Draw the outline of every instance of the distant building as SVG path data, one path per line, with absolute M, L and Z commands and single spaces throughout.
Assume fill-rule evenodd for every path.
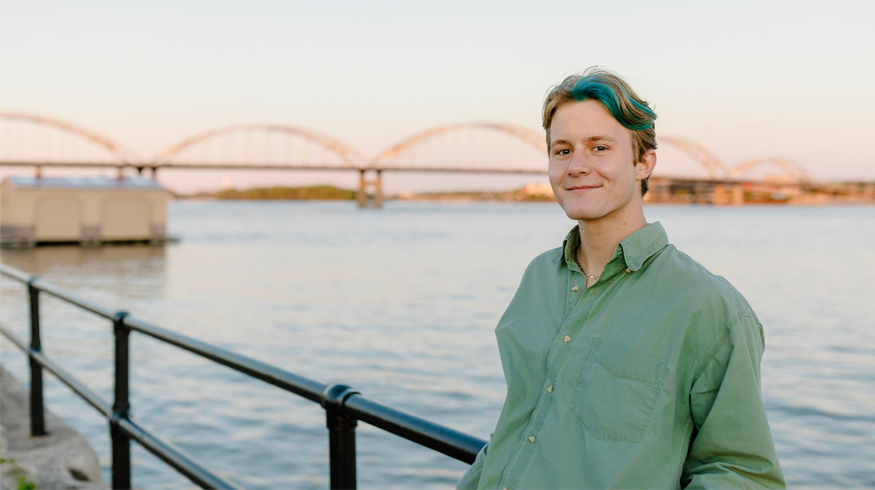
M 102 177 L 84 178 L 58 178 L 12 177 L 0 182 L 0 239 L 4 244 L 23 245 L 50 242 L 78 242 L 82 244 L 99 244 L 105 242 L 132 241 L 164 241 L 166 237 L 167 209 L 170 193 L 153 180 L 139 177 L 119 179 Z

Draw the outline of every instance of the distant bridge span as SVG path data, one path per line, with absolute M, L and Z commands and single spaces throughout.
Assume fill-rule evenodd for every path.
M 152 167 L 221 168 L 253 168 L 272 169 L 279 168 L 315 169 L 323 170 L 327 167 L 346 170 L 361 170 L 364 159 L 357 151 L 335 139 L 314 131 L 293 126 L 273 124 L 251 124 L 226 127 L 205 132 L 186 139 L 160 152 L 148 166 Z M 219 159 L 227 159 L 229 150 L 234 150 L 227 144 L 236 136 L 243 136 L 237 139 L 249 139 L 245 143 L 248 147 L 243 162 L 217 162 L 205 161 L 186 164 L 174 161 L 176 157 L 182 156 L 188 150 L 195 150 L 204 144 L 217 143 L 221 152 Z M 280 160 L 276 157 L 290 157 L 296 143 L 311 145 L 338 158 L 338 163 L 325 160 L 295 164 Z M 264 160 L 263 163 L 251 163 L 260 159 Z M 261 141 L 256 142 L 252 140 L 261 136 Z M 270 149 L 271 143 L 279 146 Z M 274 142 L 270 141 L 272 135 Z
M 528 173 L 546 174 L 547 147 L 542 134 L 514 125 L 495 122 L 474 122 L 441 126 L 423 131 L 407 138 L 380 153 L 367 166 L 375 170 L 438 172 Z
M 338 140 L 315 131 L 299 127 L 275 124 L 255 124 L 231 126 L 207 131 L 185 139 L 163 150 L 150 161 L 140 159 L 134 152 L 104 136 L 76 125 L 44 117 L 15 113 L 0 113 L 0 120 L 7 122 L 20 121 L 66 131 L 102 149 L 112 157 L 99 159 L 70 156 L 52 159 L 33 151 L 37 139 L 45 146 L 48 138 L 36 131 L 29 134 L 30 142 L 5 142 L 4 148 L 29 147 L 32 153 L 25 158 L 11 158 L 5 150 L 0 157 L 0 165 L 95 167 L 125 167 L 158 169 L 163 168 L 264 170 L 339 170 L 476 173 L 546 174 L 547 147 L 542 134 L 519 126 L 496 122 L 478 122 L 447 125 L 426 130 L 409 137 L 385 150 L 369 161 L 354 149 Z M 683 138 L 667 136 L 659 138 L 659 142 L 677 147 L 701 165 L 710 178 L 722 177 L 726 170 L 718 158 L 702 146 Z
M 369 161 L 356 151 L 337 140 L 310 130 L 289 126 L 262 124 L 235 126 L 208 131 L 189 138 L 162 151 L 151 161 L 137 166 L 154 169 L 171 168 L 277 170 L 355 170 L 361 172 L 442 172 L 465 173 L 546 174 L 546 146 L 541 135 L 528 129 L 508 124 L 489 122 L 446 125 L 420 132 L 392 146 Z
M 23 135 L 32 157 L 36 153 L 41 153 L 42 163 L 60 166 L 80 165 L 89 163 L 98 164 L 93 166 L 102 166 L 113 167 L 121 165 L 131 165 L 140 160 L 139 156 L 128 148 L 102 135 L 78 125 L 52 118 L 29 114 L 9 112 L 0 112 L 0 120 L 7 124 L 4 133 L 4 150 L 0 163 L 4 165 L 13 165 L 15 160 L 20 160 L 21 165 L 34 165 L 35 163 L 24 158 L 13 158 L 5 152 L 17 144 L 11 141 L 17 136 L 20 141 Z M 102 152 L 106 161 L 102 162 L 76 161 L 70 159 L 72 151 L 69 138 L 85 143 Z M 16 128 L 11 125 L 15 123 L 30 126 L 30 131 L 22 127 Z M 16 130 L 30 134 L 15 134 Z M 68 148 L 58 148 L 66 143 Z M 65 155 L 62 150 L 71 150 Z M 59 159 L 51 162 L 52 156 Z M 64 135 L 68 141 L 62 141 Z
M 811 182 L 812 178 L 806 169 L 794 161 L 786 158 L 779 158 L 771 157 L 769 158 L 758 158 L 745 161 L 729 169 L 729 177 L 736 179 L 742 179 L 745 173 L 760 167 L 771 166 L 778 168 L 786 176 L 799 182 Z
M 368 160 L 352 148 L 336 139 L 309 129 L 279 124 L 253 124 L 224 127 L 197 134 L 163 150 L 150 160 L 141 159 L 134 152 L 106 137 L 76 125 L 41 116 L 0 112 L 0 139 L 0 166 L 34 166 L 38 173 L 41 167 L 98 167 L 117 168 L 121 179 L 124 168 L 151 169 L 154 176 L 158 169 L 187 169 L 356 171 L 360 173 L 359 196 L 366 196 L 368 189 L 381 200 L 381 172 L 439 172 L 505 174 L 546 174 L 548 158 L 546 143 L 541 132 L 501 122 L 477 122 L 446 125 L 422 131 L 406 138 Z M 811 178 L 803 167 L 787 159 L 773 158 L 751 160 L 728 169 L 715 154 L 700 144 L 678 136 L 659 136 L 657 144 L 676 148 L 688 156 L 705 171 L 705 178 L 677 176 L 682 180 L 731 183 L 745 180 L 742 175 L 768 164 L 799 182 L 810 182 Z M 656 177 L 660 176 L 658 165 Z
M 688 139 L 674 136 L 657 136 L 657 144 L 664 143 L 676 148 L 690 157 L 702 167 L 709 179 L 724 178 L 727 173 L 727 168 L 712 152 L 703 146 Z M 657 169 L 659 168 L 657 161 Z

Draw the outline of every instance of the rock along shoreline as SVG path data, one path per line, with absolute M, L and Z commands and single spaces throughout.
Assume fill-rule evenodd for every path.
M 109 484 L 101 482 L 99 459 L 94 450 L 84 437 L 49 411 L 45 409 L 46 436 L 30 437 L 29 392 L 15 377 L 0 365 L 0 489 L 34 488 L 39 489 L 109 489 Z

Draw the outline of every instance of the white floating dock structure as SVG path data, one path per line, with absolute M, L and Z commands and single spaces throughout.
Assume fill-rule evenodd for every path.
M 33 246 L 38 243 L 77 242 L 84 245 L 95 245 L 107 242 L 123 242 L 146 241 L 153 243 L 166 241 L 167 203 L 172 195 L 154 180 L 140 177 L 128 177 L 121 179 L 102 177 L 70 178 L 11 177 L 0 182 L 0 240 L 5 245 Z

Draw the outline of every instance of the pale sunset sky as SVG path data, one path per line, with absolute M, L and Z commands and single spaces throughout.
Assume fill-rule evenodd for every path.
M 784 157 L 798 162 L 819 180 L 875 180 L 875 89 L 875 1 L 598 2 L 350 1 L 302 2 L 258 1 L 101 1 L 59 2 L 2 0 L 0 10 L 0 110 L 42 115 L 80 124 L 132 148 L 145 159 L 191 135 L 226 125 L 273 122 L 309 128 L 332 136 L 371 156 L 418 131 L 445 124 L 470 121 L 501 121 L 540 131 L 540 110 L 545 91 L 568 75 L 596 64 L 621 73 L 658 112 L 657 134 L 674 134 L 702 143 L 729 165 L 757 157 Z M 158 177 L 166 186 L 183 191 L 220 188 L 224 179 L 239 187 L 268 184 L 299 185 L 325 182 L 354 187 L 357 175 L 307 172 L 267 173 L 218 172 L 188 173 L 167 171 Z M 542 179 L 536 176 L 398 175 L 386 176 L 388 191 L 510 187 Z M 31 172 L 4 170 L 3 175 Z

